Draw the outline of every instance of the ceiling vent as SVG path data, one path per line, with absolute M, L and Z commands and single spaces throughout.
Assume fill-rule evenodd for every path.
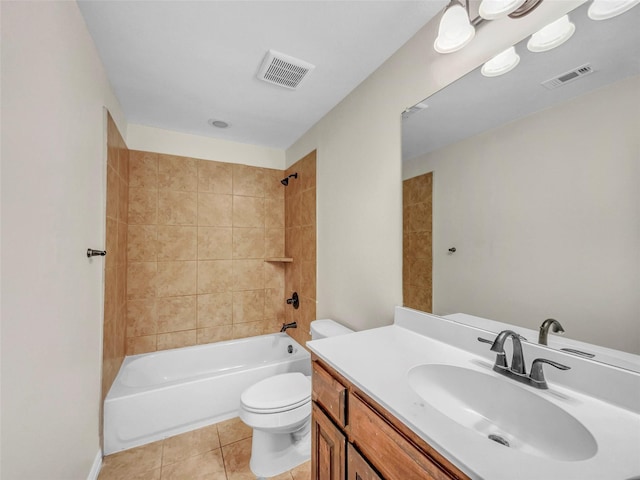
M 594 70 L 590 64 L 585 64 L 570 71 L 556 77 L 552 79 L 542 82 L 542 85 L 548 89 L 554 89 L 561 86 L 571 82 L 586 75 L 590 74 L 594 72 Z
M 290 89 L 296 89 L 301 83 L 315 67 L 314 65 L 270 49 L 266 55 L 257 76 L 261 80 Z

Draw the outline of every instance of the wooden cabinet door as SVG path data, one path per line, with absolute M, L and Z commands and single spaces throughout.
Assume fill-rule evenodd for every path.
M 348 444 L 347 449 L 347 480 L 384 480 L 377 473 L 359 453 L 355 447 L 351 444 Z
M 346 439 L 344 435 L 320 409 L 315 402 L 312 405 L 312 480 L 345 480 L 346 448 Z

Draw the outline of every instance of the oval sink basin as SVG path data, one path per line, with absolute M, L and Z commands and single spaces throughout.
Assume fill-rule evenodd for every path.
M 562 461 L 577 461 L 589 459 L 597 452 L 597 444 L 591 433 L 574 417 L 554 404 L 520 386 L 515 382 L 457 366 L 441 364 L 427 364 L 412 368 L 408 374 L 409 385 L 426 402 L 441 413 L 461 425 L 474 431 L 488 439 L 526 454 Z

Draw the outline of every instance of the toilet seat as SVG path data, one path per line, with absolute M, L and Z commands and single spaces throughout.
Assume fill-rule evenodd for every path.
M 295 409 L 311 401 L 311 384 L 309 378 L 298 372 L 292 372 L 273 376 L 265 379 L 253 385 L 243 392 L 240 399 L 242 408 L 249 412 L 255 413 L 270 414 L 284 412 Z

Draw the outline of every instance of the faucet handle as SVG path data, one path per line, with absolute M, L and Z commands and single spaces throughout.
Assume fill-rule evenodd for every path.
M 477 340 L 482 343 L 486 343 L 492 345 L 493 345 L 494 341 L 492 340 L 486 339 L 481 337 L 477 337 Z
M 557 362 L 542 358 L 537 358 L 532 362 L 531 371 L 530 375 L 531 385 L 537 388 L 544 389 L 548 389 L 547 383 L 544 377 L 543 366 L 545 363 L 550 365 L 561 370 L 567 370 L 571 368 L 571 367 L 561 364 Z

